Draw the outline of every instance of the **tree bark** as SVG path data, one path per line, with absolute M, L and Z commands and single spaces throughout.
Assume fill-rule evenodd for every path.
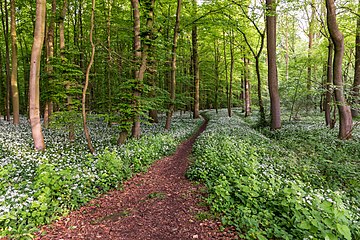
M 5 62 L 6 82 L 6 89 L 5 100 L 6 120 L 10 122 L 10 96 L 11 86 L 10 61 L 9 41 L 8 18 L 8 10 L 7 1 L 5 0 L 4 2 L 4 6 L 2 5 L 2 1 L 0 1 L 0 6 L 2 14 L 2 23 L 4 36 L 5 44 Z M 4 11 L 5 8 L 5 13 Z
M 353 117 L 357 117 L 359 114 L 359 106 L 358 106 L 360 102 L 359 100 L 360 80 L 360 0 L 358 3 L 358 11 L 357 22 L 356 31 L 355 52 L 355 61 L 354 76 L 354 80 L 352 92 L 352 97 L 353 101 L 352 114 Z
M 135 115 L 133 123 L 132 132 L 132 136 L 135 138 L 139 138 L 141 133 L 140 122 L 140 98 L 143 85 L 144 74 L 145 74 L 147 67 L 147 63 L 148 51 L 150 47 L 151 36 L 154 18 L 154 10 L 155 0 L 149 0 L 148 7 L 148 14 L 147 18 L 145 40 L 143 46 L 142 52 L 141 53 L 140 24 L 140 19 L 139 4 L 138 0 L 132 0 L 133 11 L 134 17 L 134 41 L 135 61 L 137 62 L 141 57 L 141 61 L 139 69 L 135 71 L 135 79 L 136 85 L 134 92 L 134 104 L 135 110 L 134 108 Z
M 200 94 L 199 90 L 200 84 L 199 61 L 198 50 L 197 27 L 196 23 L 195 22 L 192 27 L 192 41 L 193 59 L 192 57 L 193 63 L 194 91 L 194 101 L 193 118 L 195 119 L 200 117 L 199 111 L 200 109 Z M 192 3 L 194 4 L 196 9 L 196 0 Z
M 46 10 L 46 0 L 36 0 L 36 16 L 34 36 L 34 40 L 32 50 L 30 66 L 29 94 L 30 116 L 30 121 L 35 149 L 38 151 L 42 151 L 45 150 L 45 145 L 41 127 L 40 118 L 40 93 L 39 86 L 40 70 L 41 54 L 43 45 L 44 37 L 45 24 Z
M 307 98 L 306 109 L 309 110 L 310 105 L 312 101 L 311 91 L 312 85 L 312 54 L 313 42 L 315 34 L 314 32 L 315 16 L 315 0 L 311 0 L 311 14 L 309 23 L 308 38 L 308 56 L 307 75 Z
M 232 105 L 233 85 L 234 65 L 235 61 L 234 60 L 234 48 L 233 44 L 234 38 L 233 32 L 231 29 L 230 36 L 230 74 L 228 94 L 228 116 L 231 117 L 232 115 Z
M 170 102 L 166 120 L 165 129 L 168 130 L 170 129 L 172 117 L 175 108 L 176 88 L 176 54 L 178 37 L 180 24 L 180 20 L 181 6 L 182 0 L 178 0 L 177 2 L 176 23 L 175 21 L 174 33 L 172 49 L 172 53 L 170 81 Z
M 52 0 L 52 11 L 47 33 L 46 42 L 46 65 L 47 63 L 46 69 L 45 69 L 48 76 L 48 85 L 52 78 L 53 72 L 53 68 L 51 64 L 51 61 L 54 56 L 54 32 L 55 28 L 56 8 L 56 0 Z M 49 117 L 50 117 L 52 113 L 52 108 L 49 106 L 52 105 L 51 96 L 47 96 L 46 103 L 45 101 L 44 120 L 44 126 L 48 128 L 49 121 Z
M 87 124 L 86 111 L 86 94 L 89 82 L 89 79 L 90 71 L 94 61 L 95 50 L 95 46 L 93 42 L 94 21 L 95 7 L 95 0 L 92 0 L 91 22 L 90 37 L 89 35 L 90 42 L 92 49 L 90 61 L 86 71 L 85 82 L 82 94 L 82 107 L 83 127 L 85 136 L 89 150 L 93 155 L 95 152 L 95 150 L 92 144 L 90 135 Z
M 250 89 L 250 78 L 249 73 L 250 75 L 249 66 L 249 59 L 245 57 L 244 58 L 244 96 L 244 107 L 245 117 L 246 117 L 250 116 L 251 112 L 251 106 Z
M 11 93 L 12 97 L 13 113 L 13 121 L 14 125 L 19 125 L 20 120 L 19 117 L 19 98 L 18 85 L 17 78 L 18 70 L 17 72 L 18 64 L 17 51 L 16 28 L 15 7 L 15 0 L 11 0 L 11 11 L 10 9 L 11 15 L 11 39 L 12 59 L 12 63 L 11 84 Z
M 215 64 L 214 62 L 215 80 L 215 96 L 214 103 L 216 111 L 216 113 L 218 113 L 219 103 L 218 99 L 219 91 L 219 75 L 220 75 L 219 71 L 220 53 L 217 41 L 215 39 L 214 44 L 214 58 Z
M 339 128 L 339 133 L 338 137 L 344 140 L 352 138 L 352 125 L 353 125 L 350 106 L 346 102 L 344 92 L 344 88 L 342 76 L 342 63 L 344 52 L 344 38 L 338 27 L 336 19 L 336 13 L 334 0 L 326 0 L 327 14 L 327 21 L 329 33 L 332 40 L 334 44 L 334 52 L 333 75 L 333 79 L 335 87 L 335 97 L 338 109 L 340 121 Z
M 270 125 L 271 130 L 281 129 L 281 119 L 280 100 L 278 88 L 278 80 L 276 60 L 276 2 L 273 0 L 266 0 L 266 6 L 267 10 L 266 19 L 267 46 L 268 64 L 268 83 L 270 98 L 270 102 L 271 108 L 270 106 L 271 118 L 271 127 Z
M 332 41 L 329 39 L 328 53 L 327 68 L 327 78 L 326 87 L 325 102 L 324 106 L 325 114 L 325 118 L 326 126 L 330 126 L 330 128 L 334 128 L 333 127 L 331 116 L 331 102 L 333 94 L 332 86 L 333 84 L 333 51 L 334 49 Z

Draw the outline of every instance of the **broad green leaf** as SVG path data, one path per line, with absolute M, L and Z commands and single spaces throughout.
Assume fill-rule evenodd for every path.
M 309 221 L 302 221 L 299 225 L 300 228 L 303 229 L 309 230 L 311 227 L 311 225 Z
M 351 240 L 352 239 L 350 230 L 348 226 L 340 224 L 336 224 L 336 226 L 338 230 L 347 240 Z

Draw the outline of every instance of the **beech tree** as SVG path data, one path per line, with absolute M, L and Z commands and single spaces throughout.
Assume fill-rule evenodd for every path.
M 89 80 L 90 71 L 92 67 L 94 61 L 95 51 L 95 46 L 93 42 L 94 21 L 95 7 L 95 0 L 92 0 L 91 21 L 90 19 L 91 25 L 90 34 L 89 38 L 92 50 L 91 55 L 90 61 L 86 71 L 85 82 L 82 95 L 82 107 L 83 127 L 85 136 L 89 150 L 93 155 L 95 151 L 95 150 L 92 144 L 90 135 L 89 130 L 87 125 L 86 104 L 86 97 Z
M 355 49 L 355 58 L 354 75 L 354 79 L 352 93 L 353 103 L 354 107 L 352 107 L 352 116 L 355 117 L 359 115 L 359 113 L 358 108 L 359 108 L 358 104 L 360 103 L 359 99 L 360 83 L 360 0 L 358 3 L 358 12 L 356 24 L 356 28 Z
M 333 75 L 333 79 L 335 88 L 334 92 L 339 114 L 340 121 L 339 128 L 339 133 L 338 137 L 341 139 L 350 139 L 352 136 L 351 132 L 352 130 L 352 123 L 351 108 L 347 103 L 345 98 L 344 91 L 342 64 L 344 52 L 344 36 L 340 31 L 337 23 L 336 16 L 336 10 L 334 0 L 326 0 L 327 16 L 327 23 L 330 36 L 334 44 L 334 52 Z
M 13 123 L 16 125 L 20 124 L 19 123 L 19 100 L 18 83 L 17 79 L 18 69 L 17 47 L 16 27 L 15 8 L 15 0 L 11 0 L 11 5 L 10 9 L 11 15 L 11 42 L 12 58 L 11 62 L 12 62 L 11 83 L 12 107 L 13 105 Z
M 171 123 L 173 113 L 175 109 L 176 88 L 176 54 L 178 38 L 180 25 L 180 21 L 181 5 L 182 1 L 178 0 L 177 3 L 176 19 L 175 23 L 173 39 L 172 50 L 171 68 L 170 79 L 170 102 L 167 114 L 165 129 L 169 131 Z
M 267 11 L 266 18 L 267 47 L 268 63 L 268 86 L 270 95 L 271 123 L 271 129 L 273 130 L 281 128 L 281 122 L 280 99 L 278 89 L 278 80 L 276 58 L 276 1 L 272 0 L 266 0 L 266 7 Z
M 39 87 L 41 55 L 42 51 L 44 36 L 45 27 L 46 5 L 46 0 L 36 0 L 36 17 L 34 33 L 34 39 L 32 49 L 30 67 L 29 97 L 30 113 L 30 121 L 32 133 L 34 144 L 35 149 L 39 151 L 45 150 L 45 145 L 43 136 L 42 131 L 40 119 L 40 91 Z

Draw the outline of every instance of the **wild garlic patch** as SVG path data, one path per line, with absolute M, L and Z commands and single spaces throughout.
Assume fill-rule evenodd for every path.
M 207 114 L 210 120 L 207 130 L 196 142 L 193 150 L 196 160 L 187 173 L 190 178 L 204 181 L 209 190 L 208 202 L 213 211 L 220 213 L 223 223 L 233 225 L 239 230 L 241 238 L 256 239 L 360 239 L 359 221 L 360 217 L 360 146 L 358 140 L 344 142 L 336 139 L 336 132 L 326 129 L 319 121 L 308 119 L 303 122 L 286 122 L 281 130 L 273 132 L 261 128 L 261 133 L 250 126 L 256 124 L 256 119 L 246 119 L 247 123 L 235 114 L 232 118 L 226 117 L 226 111 L 221 111 L 217 114 L 211 110 Z
M 142 137 L 138 140 L 129 139 L 127 143 L 121 146 L 115 145 L 119 133 L 116 126 L 110 126 L 99 118 L 92 116 L 89 126 L 93 142 L 98 154 L 94 156 L 89 154 L 80 128 L 76 132 L 76 141 L 72 143 L 68 139 L 68 133 L 66 128 L 53 129 L 55 128 L 43 129 L 47 148 L 45 152 L 35 152 L 32 147 L 31 131 L 26 120 L 22 118 L 21 125 L 17 128 L 4 121 L 0 121 L 0 237 L 8 235 L 21 236 L 34 230 L 36 226 L 47 223 L 72 209 L 76 208 L 98 195 L 112 188 L 119 187 L 123 181 L 130 177 L 135 172 L 144 171 L 154 161 L 172 153 L 180 142 L 190 136 L 200 124 L 202 120 L 192 120 L 188 114 L 184 115 L 175 114 L 170 131 L 164 131 L 164 117 L 160 117 L 160 123 L 151 125 L 146 124 L 142 125 Z

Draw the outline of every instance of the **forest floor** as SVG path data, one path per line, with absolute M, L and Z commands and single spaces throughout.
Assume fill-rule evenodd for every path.
M 221 223 L 216 219 L 209 216 L 209 209 L 203 201 L 206 191 L 203 185 L 193 183 L 186 179 L 185 173 L 189 165 L 189 158 L 195 139 L 206 129 L 206 122 L 204 122 L 197 132 L 190 138 L 179 146 L 175 154 L 155 162 L 146 173 L 137 174 L 125 183 L 122 190 L 113 190 L 91 201 L 85 206 L 48 226 L 44 226 L 35 239 L 115 239 L 134 240 L 139 239 L 143 240 L 182 239 L 238 239 L 234 229 L 230 228 L 220 231 Z

